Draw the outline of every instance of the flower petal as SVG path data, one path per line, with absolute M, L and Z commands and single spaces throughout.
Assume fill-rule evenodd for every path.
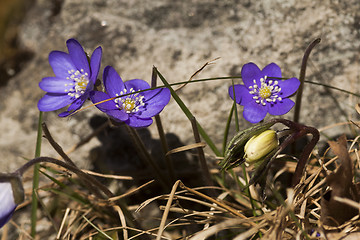
M 70 87 L 66 85 L 73 82 L 72 80 L 68 80 L 64 78 L 54 77 L 46 77 L 42 79 L 42 80 L 39 84 L 39 86 L 43 91 L 53 93 L 58 93 L 67 94 L 66 89 L 70 89 Z
M 241 92 L 240 94 L 242 88 L 247 88 L 243 85 L 241 85 L 237 84 L 237 85 L 230 86 L 228 91 L 229 95 L 233 101 L 234 99 L 234 93 L 235 91 L 235 95 L 236 99 L 235 102 L 239 104 L 240 104 L 242 96 Z
M 103 103 L 97 104 L 96 107 L 100 110 L 107 114 L 114 119 L 120 121 L 125 121 L 129 118 L 128 114 L 117 108 L 115 103 L 112 99 Z M 99 91 L 94 91 L 90 93 L 90 98 L 94 104 L 108 99 L 111 97 L 107 94 Z
M 121 110 L 117 109 L 118 110 L 109 110 L 103 111 L 115 120 L 118 121 L 124 122 L 128 120 L 129 119 L 129 115 Z
M 243 115 L 246 120 L 252 123 L 257 123 L 264 119 L 267 113 L 267 106 L 264 106 L 253 101 L 251 101 L 246 105 L 244 106 Z
M 72 61 L 70 55 L 64 52 L 58 51 L 52 51 L 49 55 L 49 63 L 51 66 L 55 75 L 58 77 L 65 78 L 70 76 L 70 75 L 68 71 L 70 70 L 74 70 L 77 68 L 76 67 Z
M 279 95 L 283 98 L 287 97 L 295 93 L 298 89 L 300 85 L 300 81 L 296 78 L 291 78 L 286 80 L 280 81 L 278 81 L 278 84 L 281 89 L 281 95 Z
M 40 111 L 44 111 L 44 112 L 57 110 L 66 106 L 72 103 L 73 100 L 72 99 L 69 95 L 65 94 L 60 94 L 46 93 L 38 102 L 38 108 Z
M 83 48 L 77 40 L 73 39 L 70 39 L 66 42 L 69 53 L 69 54 L 74 64 L 78 70 L 84 69 L 83 70 L 90 75 L 89 63 L 85 52 Z
M 102 53 L 102 49 L 103 48 L 99 47 L 95 49 L 91 57 L 90 64 L 90 69 L 91 73 L 90 75 L 90 79 L 94 84 L 96 80 L 100 69 L 101 63 Z
M 139 79 L 134 79 L 124 82 L 126 89 L 129 90 L 130 90 L 132 87 L 134 91 L 145 90 L 150 88 L 150 86 L 146 81 Z M 154 90 L 150 90 L 139 93 L 145 97 L 145 100 L 149 100 L 150 99 L 156 95 L 162 90 L 160 89 L 152 89 Z
M 164 88 L 153 97 L 149 100 L 146 101 L 146 106 L 142 108 L 140 108 L 138 112 L 140 114 L 135 113 L 136 116 L 143 119 L 148 118 L 150 118 L 160 113 L 163 109 L 169 102 L 171 97 L 170 90 L 166 88 Z M 144 110 L 144 111 L 141 110 L 145 109 Z
M 94 91 L 90 93 L 90 98 L 91 100 L 99 110 L 103 111 L 112 110 L 116 110 L 119 108 L 117 108 L 115 103 L 114 100 L 109 100 L 111 97 L 107 94 L 103 92 L 98 91 Z M 97 104 L 95 104 L 102 101 L 104 101 L 103 103 Z M 106 101 L 104 100 L 108 100 L 109 101 Z
M 139 79 L 131 79 L 133 80 L 129 80 L 124 83 L 128 91 L 129 90 L 132 88 L 134 89 L 134 91 L 149 89 L 150 87 L 150 86 L 146 81 Z
M 124 90 L 125 86 L 121 78 L 114 68 L 110 66 L 106 66 L 103 73 L 103 79 L 105 87 L 106 90 L 110 97 L 114 97 L 117 95 L 115 94 L 120 94 L 120 92 Z
M 264 77 L 265 75 L 271 79 L 273 79 L 270 77 L 280 78 L 282 77 L 281 70 L 281 69 L 278 65 L 274 63 L 271 63 L 267 65 L 267 66 L 263 68 L 262 73 Z
M 150 118 L 141 119 L 134 116 L 131 116 L 125 123 L 131 127 L 137 128 L 146 127 L 150 126 L 153 122 L 154 121 Z
M 72 113 L 76 111 L 81 108 L 84 103 L 86 99 L 85 99 L 81 97 L 79 97 L 79 98 L 72 102 L 72 103 L 66 111 L 59 114 L 58 116 L 61 117 L 66 117 L 70 115 Z
M 282 99 L 282 101 L 278 101 L 273 104 L 270 104 L 268 110 L 271 115 L 283 115 L 289 112 L 291 109 L 295 104 L 291 99 L 285 98 L 286 99 Z
M 16 208 L 15 200 L 14 199 L 12 187 L 10 182 L 0 182 L 0 203 L 1 201 L 0 208 L 0 228 L 9 221 L 13 214 Z
M 247 105 L 248 102 L 254 101 L 253 96 L 253 95 L 249 93 L 249 91 L 246 86 L 242 85 L 234 85 L 235 89 L 236 102 L 241 105 Z M 229 89 L 229 94 L 231 98 L 233 95 L 232 85 Z
M 253 85 L 254 84 L 253 81 L 254 79 L 258 79 L 262 76 L 262 72 L 261 71 L 256 64 L 255 64 L 251 62 L 244 65 L 243 66 L 241 72 L 242 79 L 244 83 L 244 84 L 248 89 L 248 87 Z

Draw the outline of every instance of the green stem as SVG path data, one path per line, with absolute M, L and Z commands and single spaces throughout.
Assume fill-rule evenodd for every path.
M 235 120 L 236 132 L 239 132 L 240 126 L 239 128 L 239 123 L 238 114 L 236 102 L 234 83 L 234 81 L 232 81 L 233 90 L 234 102 L 235 106 L 234 107 L 234 114 Z
M 349 91 L 339 88 L 329 85 L 321 83 L 316 82 L 308 81 L 305 80 L 304 82 L 315 85 L 317 85 L 332 89 L 345 93 L 351 95 L 355 96 L 360 98 L 360 94 L 353 93 Z
M 235 106 L 236 108 L 236 103 L 233 103 L 232 107 L 231 109 L 227 120 L 225 129 L 224 134 L 223 140 L 222 155 L 224 156 L 227 145 L 228 138 L 230 126 L 231 121 L 234 110 Z
M 36 232 L 37 216 L 38 202 L 37 198 L 36 191 L 39 185 L 39 167 L 40 169 L 39 163 L 38 163 L 34 165 L 33 178 L 32 196 L 31 209 L 31 235 L 34 239 L 35 238 Z M 42 130 L 42 126 L 41 126 L 43 114 L 40 110 L 39 114 L 36 145 L 35 154 L 35 158 L 39 157 L 41 154 L 41 150 Z

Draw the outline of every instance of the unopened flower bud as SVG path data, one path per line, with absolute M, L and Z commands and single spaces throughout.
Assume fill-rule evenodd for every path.
M 263 132 L 250 138 L 245 145 L 244 149 L 245 153 L 244 157 L 246 162 L 250 164 L 257 162 L 261 160 L 268 154 L 276 148 L 277 148 L 279 144 L 276 133 L 274 130 L 267 130 Z
M 275 122 L 264 122 L 255 125 L 247 129 L 238 132 L 232 139 L 228 144 L 225 151 L 224 158 L 220 163 L 222 170 L 227 170 L 237 166 L 243 163 L 245 160 L 244 158 L 245 152 L 244 148 L 246 143 L 254 136 L 256 136 L 269 129 L 274 123 Z

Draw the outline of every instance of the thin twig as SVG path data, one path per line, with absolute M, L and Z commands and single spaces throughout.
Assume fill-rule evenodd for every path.
M 194 77 L 198 74 L 207 66 L 211 64 L 213 64 L 213 62 L 221 58 L 219 57 L 216 58 L 207 62 L 199 69 L 193 74 L 191 76 L 188 81 L 184 83 L 184 84 L 180 86 L 176 89 L 174 90 L 177 91 L 181 89 L 186 86 L 189 82 L 191 82 Z

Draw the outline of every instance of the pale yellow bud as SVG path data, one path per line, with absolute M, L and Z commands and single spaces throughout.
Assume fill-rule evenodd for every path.
M 263 132 L 250 138 L 245 145 L 244 149 L 245 153 L 244 157 L 246 162 L 250 164 L 261 160 L 268 154 L 276 148 L 279 144 L 276 133 L 274 130 L 267 130 Z

